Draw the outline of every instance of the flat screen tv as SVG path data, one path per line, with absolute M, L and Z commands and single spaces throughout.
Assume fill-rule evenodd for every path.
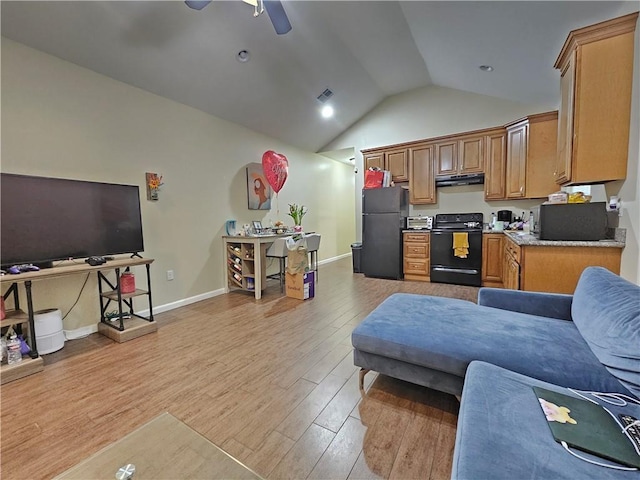
M 142 252 L 144 248 L 139 193 L 139 186 L 103 183 L 2 173 L 0 177 L 0 264 L 4 267 L 18 264 L 31 263 L 42 267 L 51 266 L 53 261 L 89 257 Z

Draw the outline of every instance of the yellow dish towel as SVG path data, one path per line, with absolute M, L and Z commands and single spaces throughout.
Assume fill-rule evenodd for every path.
M 469 252 L 468 247 L 469 247 L 468 238 L 468 232 L 453 232 L 453 244 L 454 256 L 461 258 L 467 258 Z

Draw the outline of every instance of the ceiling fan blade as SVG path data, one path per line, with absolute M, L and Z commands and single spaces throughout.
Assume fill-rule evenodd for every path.
M 264 6 L 278 35 L 282 35 L 288 33 L 292 28 L 282 4 L 280 0 L 264 0 Z
M 185 4 L 189 7 L 196 10 L 201 10 L 209 4 L 213 0 L 185 0 Z

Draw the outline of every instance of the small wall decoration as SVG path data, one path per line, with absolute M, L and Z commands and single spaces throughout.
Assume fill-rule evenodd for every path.
M 272 188 L 265 176 L 262 164 L 258 163 L 251 163 L 246 167 L 247 177 L 248 208 L 251 210 L 271 210 L 271 200 L 273 193 Z
M 155 173 L 146 172 L 146 182 L 147 200 L 153 201 L 157 201 L 159 198 L 159 188 L 163 185 L 162 180 L 162 176 Z

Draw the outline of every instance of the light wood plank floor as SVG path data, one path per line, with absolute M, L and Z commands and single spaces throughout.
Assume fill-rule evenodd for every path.
M 397 292 L 422 293 L 476 300 L 477 288 L 372 279 L 351 272 L 350 258 L 321 266 L 314 300 L 300 301 L 281 296 L 278 283 L 272 280 L 260 301 L 243 292 L 234 292 L 158 315 L 159 331 L 119 345 L 98 334 L 66 343 L 64 350 L 45 356 L 45 371 L 1 386 L 1 478 L 51 478 L 166 411 L 190 426 L 264 477 L 278 479 L 353 479 L 368 478 L 437 479 L 450 477 L 458 404 L 454 397 L 380 375 L 368 373 L 366 395 L 362 398 L 357 386 L 357 372 L 352 362 L 350 335 L 353 328 L 388 295 Z

